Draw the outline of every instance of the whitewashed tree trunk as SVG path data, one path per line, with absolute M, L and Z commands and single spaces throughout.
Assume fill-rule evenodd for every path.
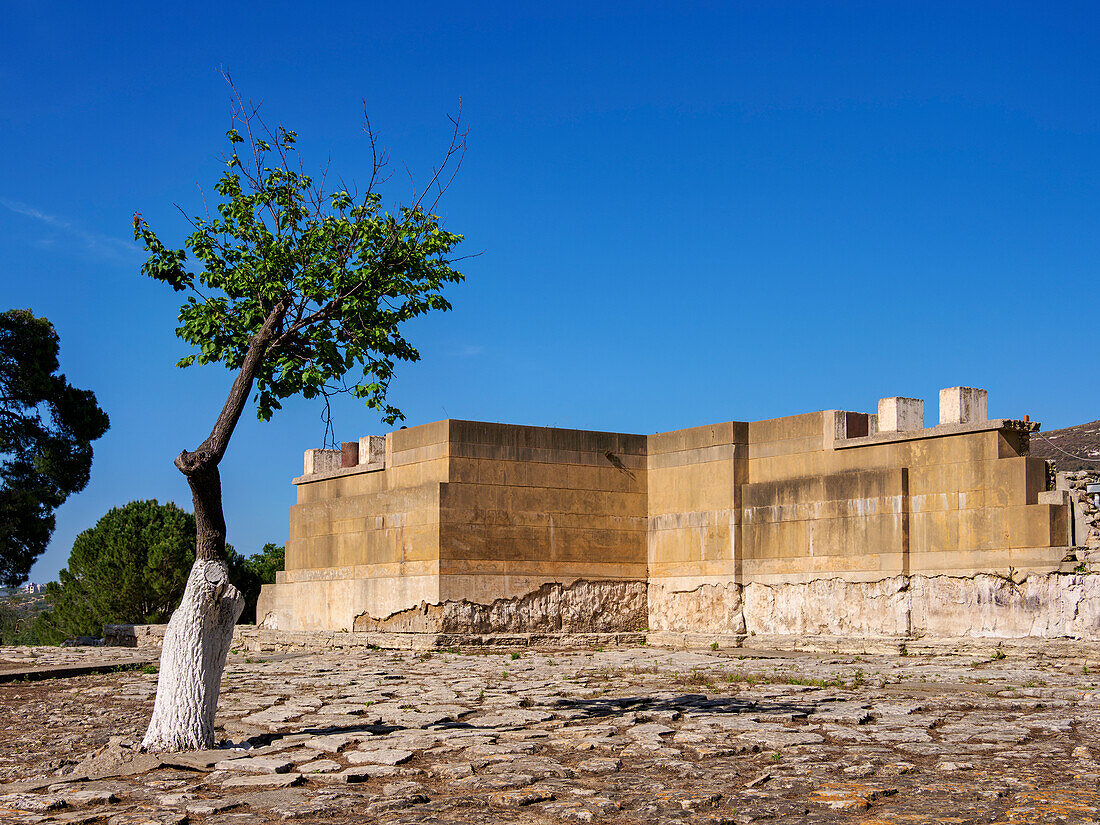
M 222 676 L 232 639 L 234 626 L 244 607 L 244 598 L 229 581 L 227 567 L 224 561 L 199 559 L 194 563 L 180 604 L 171 617 L 163 641 L 156 698 L 151 720 L 142 744 L 145 751 L 172 752 L 210 748 L 214 746 L 214 721 Z

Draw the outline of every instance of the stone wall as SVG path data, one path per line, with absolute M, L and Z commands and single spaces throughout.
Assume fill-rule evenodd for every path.
M 423 604 L 381 619 L 364 614 L 355 620 L 353 632 L 280 633 L 276 628 L 237 626 L 234 647 L 249 650 L 373 645 L 417 649 L 471 644 L 501 646 L 539 644 L 602 645 L 606 644 L 707 645 L 717 642 L 749 648 L 792 647 L 821 648 L 821 640 L 854 639 L 869 645 L 880 639 L 897 645 L 911 642 L 957 643 L 961 640 L 1067 639 L 1100 642 L 1100 574 L 1031 574 L 1015 577 L 980 573 L 970 577 L 901 575 L 872 582 L 825 579 L 783 585 L 719 583 L 681 592 L 639 582 L 575 582 L 570 586 L 546 585 L 520 598 L 498 600 L 486 605 L 463 601 Z M 166 626 L 106 626 L 105 644 L 136 647 L 159 647 Z
M 482 604 L 524 596 L 547 584 L 569 585 L 575 581 L 646 581 L 646 440 L 643 436 L 451 420 L 447 443 L 448 477 L 440 492 L 439 545 L 440 602 L 468 602 Z
M 296 480 L 297 502 L 291 510 L 286 571 L 263 589 L 256 613 L 264 627 L 287 631 L 350 630 L 356 624 L 413 611 L 420 605 L 490 605 L 499 600 L 518 599 L 546 585 L 568 586 L 577 581 L 645 583 L 646 577 L 646 437 L 639 436 L 449 420 L 387 434 L 380 460 L 375 437 L 361 440 L 353 462 L 336 451 L 307 451 L 304 475 Z M 607 598 L 602 605 L 610 623 L 634 621 L 632 604 Z
M 1057 498 L 1057 494 L 1063 492 L 1072 509 L 1071 513 L 1072 523 L 1071 530 L 1075 545 L 1084 549 L 1085 562 L 1100 572 L 1100 506 L 1098 502 L 1100 494 L 1095 491 L 1100 485 L 1100 470 L 1081 471 L 1058 473 L 1056 479 L 1056 489 L 1052 497 Z M 1094 490 L 1091 494 L 1090 487 Z
M 730 422 L 646 436 L 448 420 L 344 444 L 340 451 L 308 451 L 291 520 L 286 572 L 262 593 L 257 615 L 269 630 L 423 633 L 623 632 L 647 625 L 656 632 L 795 634 L 849 633 L 894 636 L 944 632 L 959 617 L 921 599 L 956 598 L 979 605 L 999 578 L 1074 572 L 1084 561 L 1071 539 L 1098 526 L 1077 476 L 1054 485 L 1046 461 L 1028 456 L 1032 422 L 988 418 L 985 391 L 955 386 L 940 393 L 940 423 L 925 428 L 923 400 L 898 397 L 880 400 L 877 414 L 830 410 L 753 422 Z M 1062 583 L 1023 605 L 1073 605 L 1077 586 Z M 988 631 L 1015 633 L 1024 620 L 998 615 Z M 997 606 L 1016 597 L 997 590 Z

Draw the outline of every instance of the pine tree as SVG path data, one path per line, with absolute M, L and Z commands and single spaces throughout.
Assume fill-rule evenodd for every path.
M 194 517 L 174 504 L 137 500 L 111 510 L 92 527 L 77 536 L 66 568 L 60 571 L 59 582 L 50 582 L 46 592 L 53 609 L 39 617 L 35 629 L 40 641 L 55 643 L 78 636 L 100 637 L 104 623 L 161 623 L 166 621 L 182 595 L 193 560 L 196 530 Z

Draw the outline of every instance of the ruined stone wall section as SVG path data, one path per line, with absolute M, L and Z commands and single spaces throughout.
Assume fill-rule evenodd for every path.
M 362 467 L 341 468 L 306 454 L 306 475 L 296 480 L 297 502 L 291 509 L 285 569 L 277 575 L 277 583 L 262 588 L 257 607 L 258 622 L 271 629 L 304 632 L 350 630 L 355 616 L 369 609 L 383 614 L 439 598 L 439 492 L 447 477 L 448 421 L 390 433 L 382 444 L 368 437 Z
M 1056 574 L 1030 574 L 1020 583 L 1007 577 L 983 574 L 967 579 L 943 577 L 917 577 L 911 588 L 913 626 L 920 635 L 933 637 L 952 636 L 1009 638 L 1022 637 L 1100 639 L 1100 575 Z
M 838 579 L 820 579 L 804 583 L 779 585 L 752 584 L 746 585 L 743 597 L 746 630 L 757 635 L 825 635 L 856 636 L 909 635 L 911 606 L 908 590 L 910 579 L 904 575 L 868 582 L 851 582 Z
M 1027 456 L 1029 422 L 973 420 L 975 404 L 954 405 L 939 425 L 927 428 L 898 424 L 879 432 L 876 416 L 833 410 L 754 422 L 731 422 L 650 436 L 648 446 L 649 580 L 683 592 L 705 583 L 778 584 L 835 578 L 872 582 L 900 575 L 965 575 L 979 571 L 1055 572 L 1067 561 L 1067 506 L 1044 497 L 1048 482 L 1045 462 Z M 950 388 L 947 395 L 966 396 L 970 388 Z
M 712 633 L 719 636 L 745 634 L 746 630 L 742 600 L 742 585 L 731 583 L 704 584 L 692 590 L 676 590 L 658 583 L 651 583 L 648 590 L 649 630 L 655 633 L 672 632 Z
M 383 617 L 376 617 L 365 613 L 355 618 L 353 630 L 363 632 L 378 631 L 437 634 L 543 633 L 548 632 L 581 633 L 635 632 L 645 629 L 648 613 L 645 581 L 582 581 L 565 586 L 559 583 L 546 584 L 521 597 L 495 600 L 488 605 L 464 600 L 447 600 L 437 604 L 422 603 L 418 606 Z
M 1099 518 L 1076 477 L 1072 488 L 1051 490 L 1045 461 L 1028 456 L 1029 421 L 985 420 L 984 394 L 970 387 L 945 389 L 939 425 L 925 428 L 920 399 L 888 398 L 877 415 L 831 410 L 754 422 L 729 422 L 648 436 L 447 420 L 343 444 L 342 451 L 309 451 L 292 514 L 286 569 L 260 596 L 260 621 L 286 631 L 347 629 L 384 622 L 411 632 L 459 632 L 464 625 L 489 632 L 542 631 L 555 622 L 574 631 L 634 615 L 633 588 L 640 587 L 650 612 L 639 624 L 666 631 L 702 629 L 705 621 L 726 633 L 839 635 L 937 633 L 957 618 L 945 605 L 977 604 L 971 634 L 1021 627 L 1022 615 L 1003 613 L 1013 598 L 974 574 L 1044 574 L 1094 569 L 1070 544 L 1078 532 L 1100 543 Z M 1055 588 L 1022 605 L 1076 603 Z M 933 580 L 945 608 L 912 601 Z M 991 598 L 996 608 L 987 621 L 981 610 Z M 604 592 L 603 620 L 592 602 Z M 1056 612 L 1054 629 L 1073 624 Z
M 1075 545 L 1086 549 L 1084 560 L 1092 572 L 1100 572 L 1100 507 L 1097 502 L 1100 495 L 1095 490 L 1100 484 L 1100 469 L 1058 473 L 1056 480 L 1057 490 L 1066 492 L 1071 503 L 1074 522 L 1073 528 Z

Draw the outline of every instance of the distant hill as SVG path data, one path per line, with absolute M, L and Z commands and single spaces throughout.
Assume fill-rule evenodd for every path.
M 0 596 L 0 645 L 23 644 L 37 644 L 33 629 L 36 617 L 50 607 L 44 593 L 26 594 L 8 592 Z
M 1089 423 L 1047 432 L 1032 433 L 1030 440 L 1030 452 L 1032 456 L 1053 460 L 1058 471 L 1100 470 L 1100 419 Z

